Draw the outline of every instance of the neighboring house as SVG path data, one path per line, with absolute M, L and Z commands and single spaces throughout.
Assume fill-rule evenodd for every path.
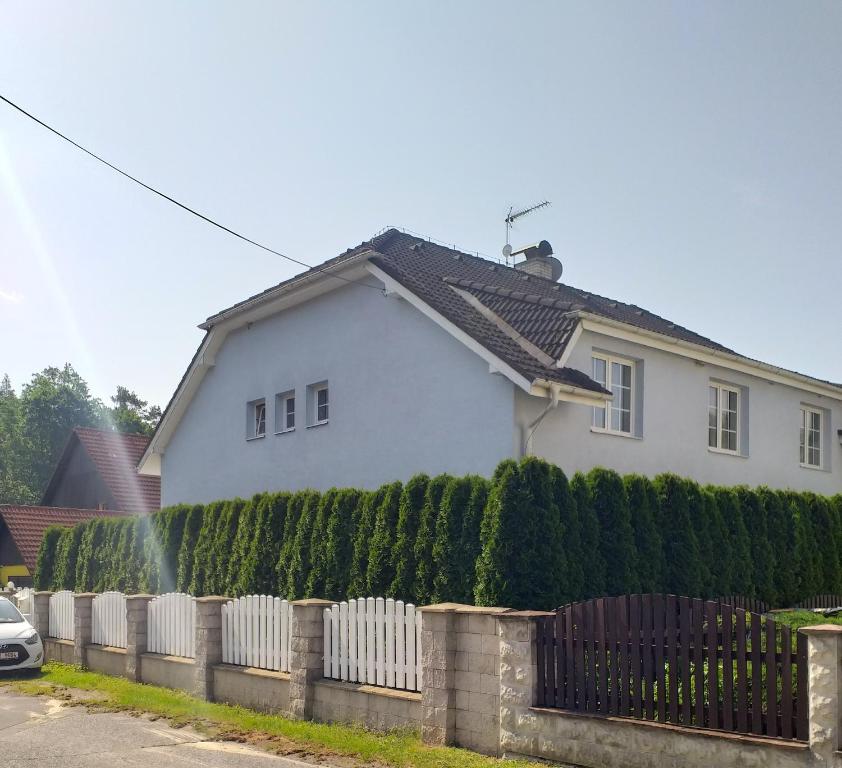
M 200 326 L 206 333 L 142 458 L 140 472 L 161 477 L 162 503 L 200 502 L 274 489 L 341 486 L 371 487 L 420 472 L 489 475 L 500 460 L 530 453 L 552 460 L 569 473 L 598 465 L 650 475 L 669 470 L 707 483 L 764 485 L 829 493 L 842 491 L 842 386 L 750 359 L 646 310 L 556 283 L 561 268 L 545 241 L 525 252 L 526 258 L 512 269 L 392 229 L 333 259 L 211 317 Z
M 4 586 L 11 579 L 18 586 L 31 586 L 39 548 L 45 531 L 49 526 L 56 525 L 70 527 L 78 523 L 100 516 L 121 516 L 125 513 L 115 511 L 103 512 L 98 510 L 16 505 L 0 505 L 0 585 Z
M 119 510 L 135 513 L 148 513 L 160 509 L 160 478 L 138 475 L 137 465 L 150 441 L 147 436 L 77 427 L 72 432 L 50 480 L 41 502 L 45 506 L 106 510 Z

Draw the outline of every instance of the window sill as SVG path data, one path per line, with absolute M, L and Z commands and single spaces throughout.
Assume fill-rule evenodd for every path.
M 627 433 L 618 431 L 595 427 L 591 426 L 590 431 L 593 433 L 635 440 L 643 440 L 643 437 L 631 433 Z
M 246 438 L 246 442 L 258 440 L 265 438 L 265 434 L 260 434 L 262 435 L 256 435 L 249 437 Z
M 329 420 L 325 420 L 325 421 L 318 422 L 311 424 L 307 426 L 307 429 L 310 429 L 318 427 L 325 426 L 329 424 Z
M 746 459 L 749 458 L 748 455 L 742 454 L 736 451 L 732 451 L 724 449 L 711 447 L 709 445 L 707 449 L 709 453 L 711 453 L 729 456 Z
M 823 466 L 812 465 L 804 463 L 800 463 L 800 468 L 816 471 L 825 471 Z
M 281 435 L 294 432 L 296 428 L 292 427 L 294 428 L 290 428 L 277 431 L 273 434 L 277 435 Z

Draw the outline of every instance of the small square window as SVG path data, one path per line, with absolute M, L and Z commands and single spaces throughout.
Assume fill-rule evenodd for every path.
M 330 410 L 329 401 L 329 389 L 327 380 L 307 386 L 307 423 L 308 427 L 322 425 L 328 423 Z
M 266 406 L 264 398 L 247 403 L 247 412 L 246 435 L 247 439 L 252 439 L 265 436 L 266 428 Z
M 275 433 L 289 432 L 295 430 L 296 410 L 295 390 L 290 390 L 276 395 L 275 402 Z

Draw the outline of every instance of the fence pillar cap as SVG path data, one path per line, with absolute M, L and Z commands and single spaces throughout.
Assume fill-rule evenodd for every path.
M 43 590 L 34 592 L 35 596 L 50 596 L 55 593 L 54 592 L 50 590 Z
M 197 597 L 195 599 L 197 603 L 210 604 L 218 604 L 227 602 L 233 599 L 225 596 L 209 595 L 210 596 Z
M 510 619 L 515 620 L 534 619 L 546 617 L 555 616 L 555 612 L 551 611 L 524 610 L 522 611 L 513 611 L 501 614 L 500 619 L 506 620 Z
M 136 594 L 126 595 L 126 600 L 136 600 L 134 599 L 143 600 L 148 600 L 155 599 L 156 595 L 148 593 L 140 593 Z
M 824 624 L 820 625 L 814 625 L 800 628 L 799 631 L 808 636 L 815 635 L 842 635 L 842 625 Z
M 505 607 L 497 607 L 477 606 L 452 602 L 446 602 L 419 607 L 419 611 L 432 613 L 453 613 L 483 615 L 496 615 L 510 612 L 512 609 Z
M 307 606 L 320 607 L 330 607 L 335 604 L 333 601 L 315 598 L 311 598 L 305 599 L 291 601 L 290 604 L 294 606 L 309 607 Z
M 90 592 L 86 592 L 84 593 L 74 593 L 74 598 L 77 599 L 94 598 L 100 593 Z

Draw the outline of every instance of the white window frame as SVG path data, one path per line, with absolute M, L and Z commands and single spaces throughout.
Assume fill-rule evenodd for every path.
M 313 394 L 314 400 L 313 405 L 314 425 L 320 425 L 329 423 L 330 409 L 329 385 L 325 384 L 318 387 L 314 388 Z M 323 420 L 319 418 L 319 411 L 322 406 L 326 409 L 326 416 Z M 322 392 L 326 393 L 325 403 L 323 405 L 319 403 L 319 397 Z
M 707 390 L 708 397 L 707 410 L 706 441 L 709 451 L 731 455 L 741 455 L 741 440 L 742 394 L 739 387 L 710 380 Z M 723 430 L 722 425 L 722 411 L 723 393 L 736 394 L 735 449 L 722 447 Z M 709 432 L 710 428 L 709 419 L 711 407 L 709 400 L 711 389 L 717 389 L 716 422 L 716 446 L 711 446 L 709 442 Z
M 634 360 L 599 352 L 592 352 L 591 361 L 591 373 L 593 373 L 593 360 L 598 359 L 604 362 L 606 367 L 606 377 L 605 388 L 611 391 L 612 385 L 611 372 L 612 364 L 630 367 L 629 408 L 629 431 L 611 428 L 611 415 L 613 400 L 607 400 L 603 406 L 594 406 L 592 410 L 592 418 L 591 431 L 601 433 L 630 437 L 635 437 L 635 428 L 636 368 Z M 599 410 L 604 412 L 604 428 L 596 424 L 596 414 Z
M 825 422 L 825 415 L 822 409 L 804 404 L 800 405 L 800 423 L 799 450 L 800 466 L 807 469 L 822 470 L 824 463 L 824 452 L 823 447 Z M 819 460 L 818 464 L 813 464 L 809 462 L 808 419 L 810 415 L 817 415 L 819 419 L 818 446 L 818 454 Z M 801 460 L 801 450 L 804 450 L 804 458 Z M 804 439 L 803 445 L 801 441 L 802 434 Z
M 247 402 L 247 409 L 246 440 L 255 440 L 265 438 L 266 434 L 266 422 L 267 414 L 265 398 L 262 398 Z M 262 408 L 263 419 L 262 420 L 263 430 L 259 431 L 261 421 L 258 416 Z
M 297 416 L 297 408 L 296 395 L 294 390 L 290 390 L 276 395 L 276 429 L 275 434 L 283 434 L 295 431 Z M 293 401 L 293 411 L 288 415 L 287 408 L 289 401 Z M 292 426 L 289 426 L 287 416 L 292 415 L 293 422 Z

